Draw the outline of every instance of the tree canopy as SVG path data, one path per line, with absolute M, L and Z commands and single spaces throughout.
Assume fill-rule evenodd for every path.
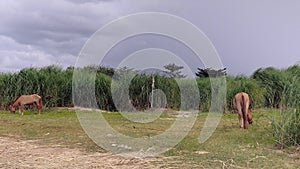
M 211 69 L 213 68 L 209 68 L 201 69 L 203 68 L 198 68 L 198 70 L 195 74 L 196 76 L 201 78 L 216 77 L 222 77 L 227 75 L 226 70 L 226 68 L 221 69 L 217 70 Z
M 166 73 L 169 74 L 170 77 L 175 78 L 185 78 L 186 76 L 187 75 L 183 75 L 181 71 L 184 67 L 183 66 L 179 66 L 174 63 L 166 65 L 163 67 L 167 70 Z

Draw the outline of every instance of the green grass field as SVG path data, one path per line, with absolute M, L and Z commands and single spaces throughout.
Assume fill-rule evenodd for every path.
M 214 134 L 203 144 L 198 144 L 198 137 L 205 120 L 207 113 L 200 113 L 197 118 L 196 122 L 186 138 L 173 148 L 163 154 L 164 156 L 173 157 L 180 161 L 196 168 L 293 168 L 299 168 L 300 162 L 300 156 L 294 147 L 281 151 L 275 146 L 273 138 L 269 133 L 272 125 L 266 116 L 273 116 L 274 110 L 261 109 L 253 112 L 253 116 L 254 124 L 247 130 L 243 130 L 238 127 L 237 114 L 224 114 Z M 78 148 L 88 152 L 106 152 L 99 147 L 86 135 L 81 127 L 74 110 L 60 109 L 46 110 L 40 116 L 33 111 L 25 111 L 24 117 L 18 114 L 14 114 L 4 111 L 0 112 L 0 136 L 29 140 L 37 140 L 36 144 L 54 145 L 58 145 L 70 148 Z M 103 113 L 104 117 L 114 129 L 129 136 L 135 137 L 150 136 L 159 134 L 171 126 L 175 119 L 171 112 L 161 114 L 159 119 L 150 123 L 144 124 L 131 122 L 123 117 L 118 113 Z

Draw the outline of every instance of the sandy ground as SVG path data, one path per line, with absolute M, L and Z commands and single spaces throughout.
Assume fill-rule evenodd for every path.
M 131 158 L 131 159 L 118 156 L 107 153 L 89 153 L 82 151 L 78 149 L 62 148 L 58 146 L 53 146 L 39 145 L 37 141 L 31 140 L 19 140 L 11 138 L 5 137 L 0 137 L 0 168 L 43 168 L 87 168 L 120 168 L 124 169 L 151 168 L 171 168 L 184 167 L 174 159 L 169 159 L 165 157 L 149 158 L 141 159 Z

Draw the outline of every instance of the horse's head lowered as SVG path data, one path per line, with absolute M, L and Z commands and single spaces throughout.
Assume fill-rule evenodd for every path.
M 10 112 L 15 113 L 16 109 L 14 106 L 10 105 L 9 104 L 9 108 Z
M 247 119 L 248 119 L 249 124 L 252 124 L 253 123 L 252 118 L 252 110 L 250 109 L 248 109 Z

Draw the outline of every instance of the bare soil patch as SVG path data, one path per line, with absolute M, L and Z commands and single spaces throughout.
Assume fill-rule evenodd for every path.
M 4 137 L 0 137 L 0 168 L 67 168 L 120 168 L 124 169 L 151 168 L 165 168 L 174 167 L 180 165 L 174 159 L 170 161 L 168 157 L 147 158 L 143 159 L 131 158 L 127 158 L 115 155 L 108 153 L 95 153 L 85 152 L 75 148 L 63 148 L 58 145 L 50 145 L 52 146 L 42 145 L 38 144 L 38 140 L 19 140 L 12 138 Z

